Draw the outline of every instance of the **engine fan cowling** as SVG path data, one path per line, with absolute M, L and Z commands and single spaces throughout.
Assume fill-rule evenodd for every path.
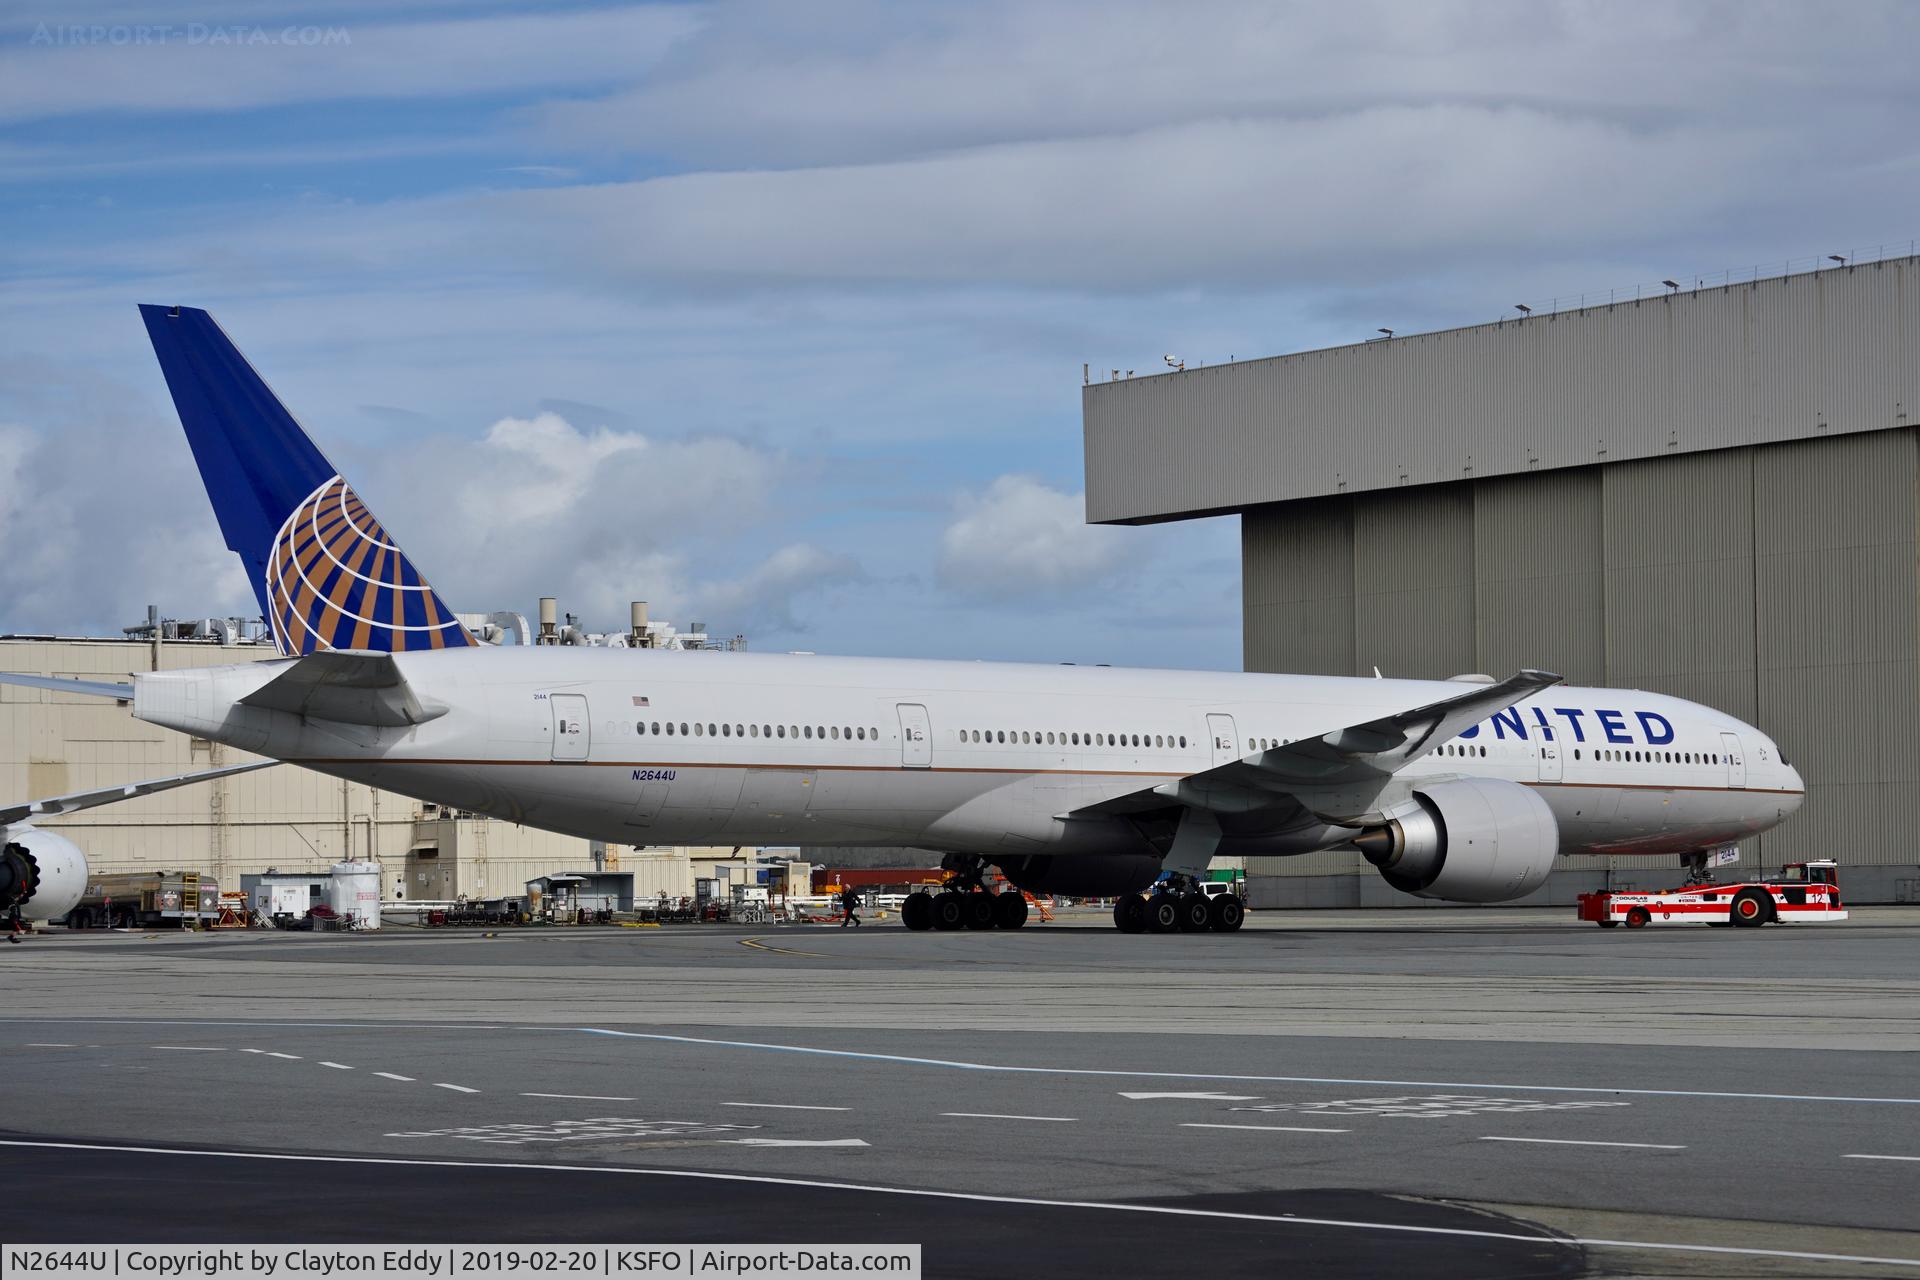
M 25 918 L 51 921 L 67 914 L 80 901 L 85 891 L 89 870 L 83 853 L 75 844 L 56 833 L 30 828 L 15 828 L 6 832 L 4 848 L 0 848 L 0 914 L 17 907 Z
M 1055 855 L 1041 854 L 1005 859 L 997 863 L 1008 881 L 1018 888 L 1029 892 L 1081 897 L 1108 897 L 1139 891 L 1152 884 L 1161 872 L 1161 858 L 1148 854 L 1087 855 Z
M 1419 896 L 1452 901 L 1482 903 L 1508 901 L 1525 896 L 1545 882 L 1554 865 L 1559 849 L 1558 825 L 1549 807 L 1531 788 L 1502 780 L 1468 779 L 1424 786 L 1413 793 L 1413 806 L 1379 827 L 1364 832 L 1353 842 L 1394 888 Z

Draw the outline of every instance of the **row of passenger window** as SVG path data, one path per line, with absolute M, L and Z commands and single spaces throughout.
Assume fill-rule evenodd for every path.
M 670 722 L 637 722 L 635 728 L 638 735 L 753 738 L 819 740 L 879 741 L 879 729 L 870 727 L 730 724 Z
M 1721 764 L 1723 759 L 1718 753 L 1602 749 L 1592 752 L 1592 759 L 1597 762 L 1616 762 L 1694 764 Z M 1487 746 L 1474 744 L 1446 744 L 1437 749 L 1436 754 L 1448 757 L 1476 756 L 1484 758 L 1487 754 Z M 1575 761 L 1582 759 L 1582 749 L 1575 747 L 1571 755 Z
M 1161 749 L 1188 747 L 1186 736 L 1036 731 L 957 730 L 957 740 L 961 742 L 1018 745 L 1071 745 L 1135 747 Z
M 1594 751 L 1593 758 L 1598 761 L 1620 762 L 1686 764 L 1720 764 L 1724 762 L 1720 753 L 1708 753 L 1605 749 Z M 1580 759 L 1580 751 L 1576 748 L 1574 752 L 1575 759 Z

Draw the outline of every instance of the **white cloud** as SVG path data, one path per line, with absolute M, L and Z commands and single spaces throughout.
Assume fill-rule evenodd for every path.
M 1757 176 L 1773 138 L 1737 127 L 1647 129 L 1520 108 L 1383 106 L 1312 120 L 1201 121 L 1124 135 L 1002 144 L 901 162 L 805 169 L 697 173 L 626 182 L 448 196 L 371 205 L 327 202 L 167 237 L 75 248 L 71 269 L 165 271 L 197 259 L 233 281 L 273 278 L 294 242 L 310 271 L 465 275 L 475 262 L 509 262 L 591 293 L 612 285 L 666 287 L 681 296 L 824 286 L 1005 285 L 1113 292 L 1204 287 L 1238 290 L 1373 282 L 1431 269 L 1437 260 L 1495 262 L 1582 242 L 1595 247 L 1634 244 L 1739 210 L 1755 230 L 1817 199 L 1820 183 L 1774 184 Z M 1851 197 L 1857 205 L 1912 186 L 1911 176 L 1888 174 Z
M 855 557 L 829 552 L 809 544 L 794 544 L 782 547 L 741 577 L 711 584 L 693 593 L 704 622 L 710 620 L 728 630 L 741 630 L 763 624 L 780 633 L 794 634 L 809 631 L 809 624 L 796 614 L 796 598 L 805 594 L 863 582 L 867 577 Z
M 729 633 L 805 631 L 821 592 L 864 578 L 857 559 L 802 543 L 760 552 L 756 530 L 777 515 L 780 496 L 805 471 L 780 454 L 722 437 L 655 440 L 636 432 L 578 429 L 555 414 L 501 419 L 476 442 L 443 438 L 346 460 L 347 475 L 448 602 L 461 611 L 531 610 L 538 596 L 551 593 L 592 628 L 624 628 L 629 600 L 648 599 L 656 618 L 684 624 L 697 618 Z M 6 600 L 5 630 L 110 633 L 141 618 L 149 601 L 169 615 L 255 614 L 259 608 L 238 558 L 226 549 L 177 424 L 139 408 L 139 398 L 115 383 L 80 386 L 47 366 L 15 360 L 0 366 L 16 387 L 31 384 L 44 416 L 37 425 L 0 424 L 0 471 L 10 482 L 0 494 L 0 599 Z
M 1119 529 L 1085 524 L 1085 494 L 1063 493 L 1025 475 L 1002 475 L 982 495 L 963 495 L 941 540 L 938 574 L 942 585 L 978 597 L 1004 597 L 1082 593 L 1114 575 L 1129 559 L 1126 533 Z
M 727 631 L 804 630 L 810 599 L 825 587 L 860 578 L 858 562 L 804 545 L 784 547 L 755 561 L 758 530 L 778 517 L 805 469 L 783 454 L 724 436 L 654 438 L 638 431 L 580 427 L 551 412 L 496 421 L 477 442 L 437 439 L 397 453 L 385 450 L 365 457 L 367 481 L 355 485 L 450 604 L 459 609 L 527 608 L 541 595 L 553 595 L 592 628 L 624 627 L 629 600 L 648 600 L 653 616 L 683 626 L 695 617 Z
M 924 158 L 857 166 L 693 174 L 629 183 L 499 194 L 435 220 L 441 229 L 477 218 L 556 269 L 610 271 L 633 281 L 780 284 L 811 282 L 982 282 L 1107 290 L 1217 286 L 1243 288 L 1380 277 L 1445 252 L 1512 254 L 1578 238 L 1613 244 L 1720 211 L 1769 142 L 1739 127 L 1643 129 L 1517 107 L 1387 105 L 1315 119 L 1215 120 L 1146 129 L 1138 133 L 1000 144 Z
M 0 627 L 10 631 L 110 634 L 143 618 L 147 603 L 195 614 L 252 614 L 258 610 L 242 567 L 223 545 L 177 427 L 162 423 L 126 385 L 108 376 L 17 355 L 0 360 L 0 384 L 8 387 L 10 425 L 0 429 L 0 471 L 8 480 L 0 505 Z
M 299 102 L 361 98 L 427 98 L 502 92 L 544 85 L 566 89 L 622 82 L 643 71 L 674 43 L 698 28 L 696 13 L 674 5 L 542 15 L 514 15 L 417 23 L 331 22 L 304 15 L 199 17 L 170 23 L 152 16 L 111 22 L 50 18 L 20 32 L 0 53 L 0 120 L 34 119 L 79 112 L 229 110 Z
M 1332 117 L 1366 106 L 1517 105 L 1563 115 L 1602 114 L 1621 122 L 1682 123 L 1687 115 L 1790 118 L 1808 99 L 1893 102 L 1901 93 L 1920 14 L 1900 3 L 1782 6 L 1732 2 L 1635 3 L 1630 9 L 1571 0 L 1350 0 L 1341 4 L 1193 0 L 1174 7 L 1155 0 L 997 0 L 944 11 L 855 0 L 807 5 L 802 19 L 780 0 L 722 7 L 649 76 L 602 98 L 558 101 L 535 115 L 548 141 L 670 153 L 703 167 L 802 166 L 916 157 L 983 144 L 1128 133 L 1201 121 Z

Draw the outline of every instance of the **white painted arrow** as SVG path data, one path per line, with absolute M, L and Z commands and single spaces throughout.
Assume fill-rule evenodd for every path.
M 796 1140 L 765 1138 L 724 1140 L 733 1145 L 750 1145 L 760 1147 L 865 1147 L 869 1145 L 863 1140 L 855 1138 L 847 1138 L 831 1140 Z
M 1214 1092 L 1123 1092 L 1119 1095 L 1132 1100 L 1174 1099 L 1183 1100 L 1234 1101 L 1258 1100 L 1259 1095 L 1232 1095 Z

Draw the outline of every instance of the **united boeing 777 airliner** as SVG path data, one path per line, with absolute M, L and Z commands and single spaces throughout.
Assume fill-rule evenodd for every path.
M 143 305 L 142 315 L 228 545 L 241 557 L 282 655 L 279 661 L 139 674 L 128 684 L 25 680 L 129 701 L 137 718 L 278 760 L 462 809 L 608 842 L 915 846 L 945 853 L 950 889 L 908 899 L 908 928 L 1019 928 L 1027 914 L 1021 894 L 986 890 L 990 867 L 1020 889 L 1117 898 L 1115 925 L 1132 933 L 1238 929 L 1244 904 L 1198 891 L 1212 858 L 1355 847 L 1399 891 L 1458 902 L 1506 902 L 1537 890 L 1561 856 L 1698 853 L 1778 825 L 1801 804 L 1803 781 L 1765 732 L 1703 705 L 1635 690 L 1567 687 L 1547 672 L 1428 681 L 931 661 L 480 645 L 205 311 Z

